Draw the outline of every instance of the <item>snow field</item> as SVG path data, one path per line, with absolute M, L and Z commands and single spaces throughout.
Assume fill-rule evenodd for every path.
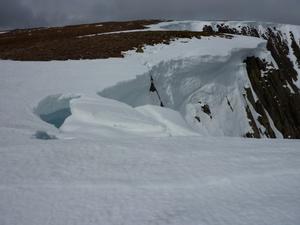
M 16 144 L 1 148 L 0 169 L 1 182 L 0 190 L 0 223 L 4 225 L 73 224 L 84 225 L 89 224 L 146 224 L 203 224 L 207 225 L 236 224 L 297 225 L 299 221 L 300 160 L 299 141 L 267 140 L 251 140 L 236 138 L 169 137 L 152 138 L 136 137 L 100 137 L 96 140 L 88 139 L 58 140 L 48 141 L 24 140 L 22 145 Z

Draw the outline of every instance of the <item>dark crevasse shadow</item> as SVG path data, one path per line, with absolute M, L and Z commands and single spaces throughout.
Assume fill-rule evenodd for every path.
M 56 128 L 60 128 L 63 124 L 66 119 L 71 115 L 70 102 L 73 99 L 78 98 L 81 96 L 76 96 L 66 97 L 60 94 L 56 95 L 52 95 L 45 98 L 41 101 L 40 101 L 38 105 L 34 110 L 35 114 L 36 114 L 44 121 L 55 126 Z
M 67 118 L 71 115 L 71 111 L 70 108 L 65 108 L 49 114 L 45 114 L 39 115 L 42 120 L 53 125 L 57 128 L 60 128 L 64 122 L 66 118 Z

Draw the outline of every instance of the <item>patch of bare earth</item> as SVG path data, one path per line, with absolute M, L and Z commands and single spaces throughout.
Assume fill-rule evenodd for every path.
M 112 32 L 134 30 L 140 30 L 145 29 L 147 25 L 154 24 L 161 22 L 157 20 L 145 20 L 141 21 L 119 22 L 111 22 L 83 25 L 49 28 L 42 28 L 17 30 L 2 34 L 0 34 L 0 59 L 5 59 L 25 61 L 38 61 L 61 60 L 66 60 L 70 59 L 74 60 L 83 59 L 96 59 L 114 57 L 123 57 L 122 52 L 135 49 L 141 53 L 143 45 L 153 45 L 161 43 L 167 44 L 171 41 L 180 38 L 200 38 L 203 36 L 220 35 L 225 36 L 222 34 L 217 34 L 209 31 L 203 32 L 175 31 L 137 31 L 121 33 L 108 33 Z

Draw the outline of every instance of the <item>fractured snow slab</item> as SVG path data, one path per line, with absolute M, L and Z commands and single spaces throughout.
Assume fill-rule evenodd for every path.
M 79 133 L 83 135 L 104 136 L 122 137 L 127 136 L 174 136 L 197 136 L 198 134 L 192 131 L 178 112 L 169 109 L 156 106 L 146 106 L 135 109 L 128 105 L 117 101 L 99 97 L 94 98 L 88 97 L 81 97 L 80 99 L 72 100 L 70 107 L 72 116 L 68 117 L 60 130 L 70 133 Z

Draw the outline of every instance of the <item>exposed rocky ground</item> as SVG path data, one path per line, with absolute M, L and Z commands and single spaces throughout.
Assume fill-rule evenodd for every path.
M 147 20 L 145 21 L 123 22 L 112 22 L 73 26 L 50 28 L 31 29 L 17 30 L 2 34 L 0 34 L 0 59 L 8 59 L 26 61 L 40 61 L 77 59 L 96 59 L 114 57 L 123 57 L 122 52 L 135 49 L 141 53 L 143 45 L 152 45 L 162 43 L 168 44 L 172 40 L 179 38 L 190 38 L 195 37 L 200 38 L 203 36 L 218 35 L 208 31 L 204 32 L 176 31 L 136 31 L 138 30 L 145 29 L 147 25 L 158 23 L 158 20 Z M 131 30 L 133 32 L 121 32 Z

